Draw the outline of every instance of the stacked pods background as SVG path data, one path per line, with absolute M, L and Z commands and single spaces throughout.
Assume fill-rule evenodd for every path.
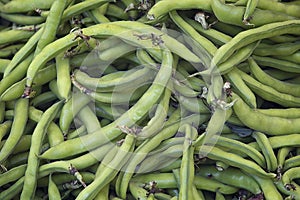
M 298 0 L 283 1 L 267 0 L 117 0 L 0 0 L 0 186 L 0 199 L 51 199 L 102 200 L 135 199 L 179 200 L 239 199 L 266 200 L 300 199 L 300 18 L 300 5 Z

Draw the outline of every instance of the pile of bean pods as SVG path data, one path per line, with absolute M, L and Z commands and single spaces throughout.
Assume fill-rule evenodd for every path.
M 74 199 L 79 200 L 117 200 L 121 199 L 156 200 L 222 200 L 226 199 L 245 200 L 296 200 L 300 198 L 300 0 L 115 0 L 0 0 L 0 200 Z

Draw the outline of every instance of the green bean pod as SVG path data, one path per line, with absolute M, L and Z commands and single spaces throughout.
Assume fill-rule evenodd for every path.
M 195 91 L 189 86 L 185 84 L 184 84 L 178 80 L 176 79 L 172 79 L 173 83 L 174 90 L 180 94 L 186 97 L 195 98 L 199 95 L 200 95 L 200 92 L 196 91 Z
M 92 10 L 90 9 L 96 8 L 109 2 L 113 2 L 115 0 L 100 0 L 102 1 L 96 0 L 88 0 L 90 1 L 86 1 L 74 4 L 75 5 L 70 6 L 64 10 L 62 17 L 62 19 L 63 21 L 68 20 L 75 16 L 80 14 L 85 11 Z
M 155 34 L 156 35 L 161 35 L 162 39 L 164 42 L 166 47 L 172 52 L 181 57 L 187 61 L 194 63 L 201 62 L 201 59 L 187 48 L 185 45 L 173 38 L 162 32 L 152 28 L 145 24 L 137 22 L 119 21 L 113 23 L 117 25 L 117 26 L 130 28 L 135 31 L 142 34 L 146 32 L 145 31 L 149 33 L 150 32 Z M 155 49 L 152 44 L 148 46 L 145 46 L 147 51 L 151 54 Z M 124 39 L 126 40 L 131 38 L 127 37 L 131 34 L 127 33 L 125 38 Z M 119 36 L 118 34 L 115 35 Z
M 72 181 L 76 181 L 76 177 L 73 175 L 69 173 L 65 173 L 55 174 L 51 173 L 48 177 L 42 177 L 38 179 L 38 186 L 41 187 L 45 187 L 49 186 L 50 182 L 49 180 L 49 176 L 51 176 L 52 182 L 56 184 L 59 190 L 65 189 L 64 188 L 64 186 L 66 186 L 65 188 L 66 190 L 69 186 L 69 183 Z M 95 177 L 95 176 L 93 173 L 89 172 L 81 172 L 82 179 L 86 182 L 84 183 L 91 183 Z
M 6 108 L 5 102 L 0 102 L 0 122 L 2 123 L 5 118 L 5 108 L 6 110 L 5 106 Z M 4 136 L 0 136 L 2 138 Z M 1 142 L 1 139 L 0 140 Z
M 99 23 L 103 23 L 110 22 L 110 20 L 104 15 L 106 11 L 108 4 L 107 2 L 106 4 L 104 4 L 101 6 L 97 8 L 95 8 L 90 11 L 93 18 L 94 18 L 95 22 Z M 105 12 L 103 13 L 102 9 L 105 8 Z
M 109 61 L 114 60 L 118 58 L 126 55 L 131 52 L 134 52 L 136 49 L 137 48 L 129 44 L 123 42 L 119 44 L 117 45 L 119 46 L 113 46 L 103 51 L 99 52 L 99 58 L 104 61 Z
M 4 73 L 5 70 L 11 61 L 12 60 L 6 59 L 1 58 L 0 61 L 0 73 Z
M 251 55 L 253 51 L 259 43 L 259 41 L 247 45 L 237 50 L 238 51 L 229 58 L 223 62 L 217 65 L 216 66 L 215 72 L 212 72 L 213 68 L 209 68 L 208 72 L 224 74 L 230 71 L 235 66 L 239 64 L 245 60 Z M 199 74 L 206 74 L 207 72 L 205 71 L 203 72 L 199 72 Z
M 288 15 L 293 16 L 299 18 L 300 16 L 299 11 L 300 13 L 300 6 L 296 4 L 295 5 L 291 5 L 284 3 L 286 2 L 281 2 L 273 1 L 261 0 L 263 1 L 258 1 L 257 7 L 260 9 L 265 10 L 271 10 L 275 12 L 284 13 Z M 243 5 L 245 4 L 240 4 Z
M 7 162 L 6 166 L 9 168 L 13 168 L 23 164 L 27 164 L 29 162 L 27 162 L 29 154 L 29 153 L 27 150 L 26 152 L 22 152 L 11 156 L 10 158 Z
M 94 199 L 97 200 L 109 200 L 109 190 L 110 184 L 107 184 L 105 187 L 100 190 Z
M 174 145 L 161 152 L 148 155 L 137 167 L 137 169 L 136 173 L 143 173 L 148 172 L 155 171 L 162 167 L 165 167 L 171 164 L 176 159 L 182 156 L 183 153 L 182 144 L 176 144 L 178 145 Z
M 18 43 L 20 44 L 15 44 L 9 45 L 5 47 L 0 50 L 0 58 L 8 58 L 14 56 L 16 52 L 18 52 L 20 48 L 21 48 L 25 45 L 22 43 Z
M 50 146 L 54 146 L 64 141 L 64 139 L 63 134 L 58 125 L 51 121 L 48 127 L 47 132 L 48 141 L 50 145 Z M 38 123 L 43 114 L 43 112 L 33 107 L 29 107 L 29 119 L 30 119 Z
M 144 174 L 136 176 L 130 180 L 132 181 L 130 182 L 140 183 L 141 185 L 147 183 L 154 180 L 157 184 L 157 188 L 164 189 L 177 188 L 177 183 L 173 173 L 154 173 L 150 174 Z M 210 179 L 205 178 L 201 176 L 195 176 L 194 179 L 194 185 L 195 185 L 197 189 L 201 189 L 210 191 L 214 192 L 218 190 L 224 194 L 232 194 L 238 191 L 238 188 L 224 184 L 218 181 Z

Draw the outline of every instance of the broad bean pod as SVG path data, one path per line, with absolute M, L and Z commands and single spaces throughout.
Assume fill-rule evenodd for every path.
M 294 148 L 295 147 L 283 147 L 279 149 L 278 148 L 277 157 L 278 166 L 277 171 L 279 171 L 281 173 L 284 169 L 283 170 L 283 166 L 285 166 L 285 160 L 289 160 L 289 155 Z
M 167 15 L 170 11 L 179 9 L 181 10 L 196 9 L 196 8 L 204 10 L 209 11 L 211 10 L 210 1 L 203 1 L 187 0 L 183 2 L 184 1 L 177 0 L 175 1 L 169 0 L 165 1 L 160 1 L 158 2 L 148 11 L 147 16 L 148 19 L 156 21 L 156 22 L 165 15 Z
M 173 136 L 177 131 L 180 125 L 180 122 L 175 122 L 178 120 L 178 116 L 174 116 L 177 115 L 176 110 L 173 115 L 173 116 L 177 117 L 176 118 L 172 120 L 172 115 L 170 119 L 172 123 L 168 126 L 160 131 L 160 132 L 150 139 L 145 141 L 134 151 L 135 155 L 131 158 L 128 165 L 124 169 L 126 173 L 125 173 L 119 178 L 123 180 L 120 181 L 120 189 L 119 196 L 125 198 L 129 182 L 135 171 L 138 164 L 143 161 L 149 152 L 154 149 L 164 140 Z M 188 122 L 200 123 L 199 122 L 199 116 L 193 116 L 196 118 L 192 119 L 191 117 L 187 118 Z M 167 124 L 168 120 L 165 124 L 166 126 Z M 117 192 L 119 191 L 118 189 Z
M 82 122 L 85 127 L 86 127 L 87 133 L 91 133 L 99 129 L 101 129 L 101 126 L 98 120 L 98 119 L 92 109 L 87 105 L 81 109 L 77 115 L 78 119 Z
M 262 83 L 261 83 L 254 78 L 247 74 L 243 72 L 240 73 L 240 74 L 245 82 L 254 92 L 264 99 L 269 101 L 274 102 L 281 105 L 285 107 L 298 107 L 300 106 L 298 103 L 300 99 L 299 97 L 291 95 L 286 93 L 282 93 L 269 86 Z
M 21 80 L 24 76 L 26 73 L 26 71 L 33 57 L 33 55 L 30 55 L 18 65 L 19 66 L 4 78 L 1 80 L 0 85 L 0 94 L 4 93 L 3 92 L 17 81 Z
M 300 24 L 298 20 L 287 20 L 289 21 L 280 22 L 276 22 L 268 24 L 255 28 L 238 33 L 235 37 L 227 43 L 222 46 L 216 51 L 215 55 L 211 61 L 212 65 L 215 66 L 219 65 L 219 64 L 227 59 L 238 49 L 246 45 L 262 39 L 280 35 L 287 34 L 287 33 L 296 34 L 300 28 L 299 24 Z
M 52 181 L 52 176 L 50 173 L 49 177 L 49 181 L 48 190 L 49 200 L 61 199 L 60 193 L 57 186 L 53 180 Z
M 257 8 L 264 10 L 270 10 L 281 13 L 285 13 L 285 14 L 299 18 L 300 16 L 299 11 L 300 13 L 300 6 L 298 5 L 291 5 L 287 4 L 284 2 L 280 2 L 263 0 L 257 2 Z M 243 6 L 245 5 L 245 1 L 243 0 L 241 0 L 236 3 L 237 4 Z
M 261 149 L 262 152 L 266 161 L 266 169 L 269 171 L 273 171 L 273 172 L 277 169 L 278 165 L 276 157 L 271 145 L 270 142 L 265 134 L 260 132 L 253 132 L 252 135 L 253 139 L 254 137 L 256 141 Z
M 33 31 L 20 30 L 12 29 L 14 30 L 2 31 L 0 33 L 0 45 L 7 44 L 20 41 L 25 39 L 29 39 L 34 33 Z
M 247 27 L 248 26 L 243 23 L 243 17 L 246 10 L 246 8 L 244 7 L 227 4 L 226 5 L 225 1 L 219 0 L 212 0 L 211 3 L 211 7 L 213 12 L 220 21 L 230 24 L 243 27 Z M 257 27 L 271 24 L 275 22 L 279 22 L 297 19 L 296 17 L 290 16 L 283 13 L 279 13 L 268 10 L 255 9 L 253 13 L 251 18 L 250 23 L 255 25 Z M 229 16 L 225 14 L 227 13 L 231 13 L 231 15 Z
M 62 132 L 57 124 L 51 121 L 47 129 L 47 135 L 48 141 L 50 146 L 54 146 L 64 141 L 63 133 Z M 28 116 L 33 122 L 34 120 L 37 124 L 38 123 L 43 114 L 43 112 L 31 106 L 30 105 L 29 110 Z
M 273 45 L 262 43 L 257 46 L 253 53 L 254 55 L 263 56 L 283 56 L 290 55 L 296 52 L 300 49 L 300 43 L 298 42 L 285 42 L 287 43 L 282 43 Z
M 10 131 L 12 125 L 12 121 L 11 120 L 7 120 L 0 124 L 0 142 L 4 136 Z
M 49 9 L 55 0 L 44 1 L 42 0 L 37 0 L 33 2 L 29 0 L 24 0 L 26 1 L 20 0 L 16 0 L 18 1 L 11 1 L 7 3 L 3 6 L 1 8 L 1 12 L 8 13 L 19 13 L 31 11 L 37 9 L 35 8 L 44 9 Z
M 32 52 L 38 40 L 41 36 L 43 32 L 43 28 L 40 28 L 35 34 L 31 36 L 24 46 L 15 54 L 11 61 L 8 65 L 4 71 L 4 77 L 6 77 L 20 62 Z
M 42 144 L 42 143 L 45 133 L 46 128 L 47 128 L 58 112 L 61 106 L 61 102 L 58 102 L 50 107 L 42 116 L 33 133 L 32 136 L 31 148 L 30 148 L 28 160 L 29 160 L 27 168 L 25 173 L 24 184 L 21 195 L 20 199 L 29 199 L 34 196 L 34 194 L 36 187 L 37 175 L 37 171 L 39 163 L 39 158 L 37 158 L 37 154 L 39 156 Z
M 194 152 L 195 146 L 193 145 L 193 141 L 195 140 L 198 135 L 198 133 L 196 129 L 190 125 L 185 124 L 183 128 L 185 129 L 185 140 L 183 144 L 183 149 L 182 162 L 180 168 L 180 178 L 179 199 L 191 199 L 192 196 L 193 198 L 193 184 L 195 171 L 194 164 Z M 180 127 L 179 132 L 181 129 Z
M 214 44 L 204 37 L 202 36 L 190 25 L 175 11 L 171 11 L 169 14 L 171 18 L 182 31 L 188 35 L 196 42 L 200 44 L 210 55 L 214 55 L 214 54 L 217 49 Z
M 8 171 L 4 173 L 0 174 L 0 186 L 2 187 L 4 185 L 17 180 L 23 176 L 24 176 L 27 165 L 28 164 L 23 164 L 11 169 Z
M 299 64 L 300 62 L 300 54 L 298 50 L 297 52 L 293 53 L 294 54 L 284 56 L 280 56 L 280 59 L 292 62 Z
M 283 199 L 282 195 L 280 193 L 277 189 L 275 184 L 273 180 L 271 179 L 258 176 L 255 174 L 248 174 L 253 177 L 260 186 L 262 191 L 263 191 L 264 197 L 267 200 L 278 200 Z
M 299 124 L 298 119 L 288 119 L 279 117 L 271 116 L 261 113 L 255 110 L 250 108 L 238 95 L 234 94 L 233 94 L 231 99 L 236 100 L 236 101 L 233 106 L 234 111 L 238 118 L 247 126 L 255 130 L 263 132 L 267 134 L 274 135 L 283 135 L 288 134 L 297 133 L 299 129 L 298 124 Z
M 248 173 L 252 173 L 262 177 L 269 178 L 275 178 L 277 174 L 267 172 L 263 170 L 260 166 L 253 162 L 249 160 L 242 158 L 242 157 L 235 154 L 234 153 L 224 152 L 220 149 L 216 147 L 212 147 L 214 148 L 202 148 L 202 153 L 201 151 L 199 155 L 204 154 L 209 158 L 211 159 L 223 161 L 223 162 L 229 164 L 227 165 L 233 166 L 239 168 Z M 209 151 L 205 152 L 206 149 L 211 151 Z
M 266 57 L 260 56 L 252 55 L 253 59 L 260 65 L 263 66 L 272 67 L 283 71 L 290 72 L 299 73 L 299 69 L 300 67 L 299 63 L 298 63 L 291 61 L 275 58 L 264 56 Z
M 236 92 L 251 108 L 255 108 L 257 107 L 256 98 L 255 94 L 253 93 L 243 80 L 240 75 L 240 70 L 236 68 L 233 69 L 225 75 L 226 79 L 232 84 L 235 94 Z
M 25 99 L 19 98 L 15 105 L 14 116 L 14 118 L 9 136 L 1 149 L 0 154 L 0 163 L 1 163 L 9 156 L 20 140 L 22 135 L 24 134 L 24 131 L 28 118 L 29 103 L 28 99 Z
M 298 85 L 289 83 L 285 83 L 284 81 L 280 81 L 274 78 L 270 75 L 266 74 L 257 64 L 254 59 L 250 58 L 249 57 L 248 61 L 250 68 L 251 71 L 255 78 L 262 83 L 267 85 L 275 89 L 280 92 L 290 94 L 294 96 L 300 96 L 300 91 Z
M 238 169 L 230 167 L 222 171 L 217 170 L 215 167 L 211 166 L 201 166 L 201 169 L 197 170 L 196 175 L 200 175 L 208 178 L 215 179 L 225 184 L 231 185 L 237 187 L 243 188 L 249 191 L 254 194 L 259 194 L 262 192 L 259 185 L 258 184 L 252 177 Z
M 89 148 L 94 148 L 102 145 L 119 136 L 121 133 L 120 129 L 116 126 L 127 126 L 129 127 L 135 122 L 142 118 L 157 101 L 160 97 L 165 88 L 165 87 L 171 76 L 172 70 L 172 57 L 171 53 L 167 49 L 163 49 L 162 53 L 164 58 L 160 69 L 157 74 L 155 79 L 150 87 L 136 103 L 125 113 L 117 119 L 114 122 L 91 134 L 70 140 L 64 142 L 50 149 L 41 156 L 47 158 L 55 158 L 69 156 L 70 151 L 73 151 L 71 154 L 75 155 L 75 154 L 86 151 Z M 63 149 L 58 146 L 65 145 L 69 144 L 70 148 L 75 148 L 74 143 L 76 140 L 76 150 L 75 151 L 65 148 Z M 94 139 L 97 135 L 101 135 L 102 140 L 98 141 Z
M 124 164 L 127 162 L 130 155 L 129 152 L 133 150 L 133 146 L 135 145 L 135 140 L 134 136 L 130 134 L 126 136 L 124 141 L 122 145 L 118 151 L 115 156 L 108 165 L 104 167 L 102 172 L 100 173 L 98 177 L 96 176 L 95 180 L 84 189 L 80 192 L 76 199 L 93 199 L 97 194 L 97 190 L 100 190 L 113 179 L 114 179 L 117 174 Z
M 215 136 L 217 141 L 216 143 L 216 147 L 217 146 L 229 149 L 233 150 L 231 151 L 236 153 L 239 154 L 238 152 L 240 152 L 250 157 L 251 158 L 258 164 L 262 167 L 264 168 L 266 165 L 265 159 L 264 158 L 262 154 L 254 148 L 245 144 L 242 142 L 238 141 L 222 136 Z

